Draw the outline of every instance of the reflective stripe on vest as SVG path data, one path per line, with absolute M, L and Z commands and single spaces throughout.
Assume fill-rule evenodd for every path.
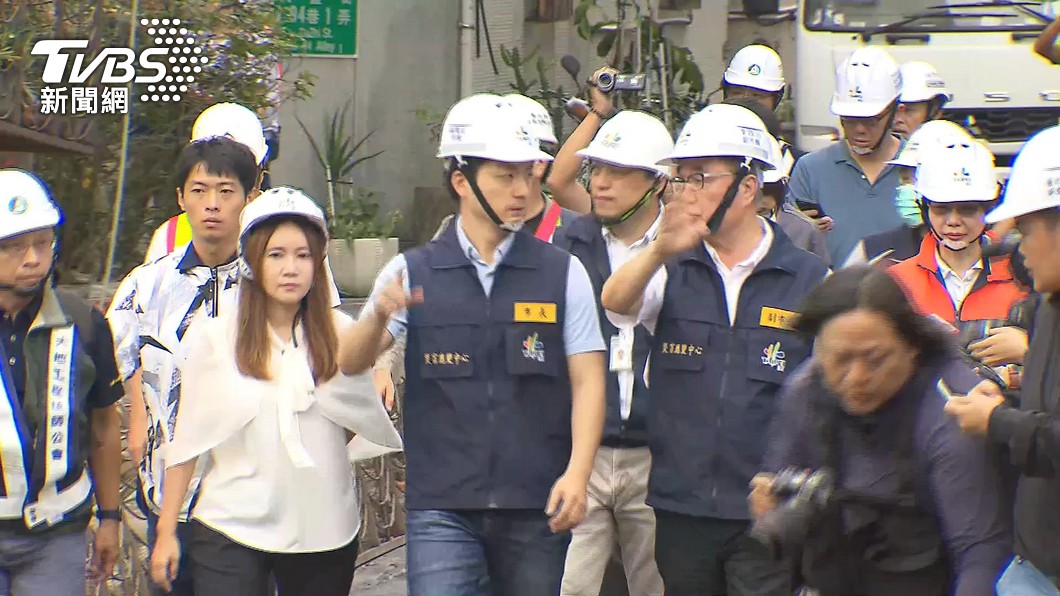
M 69 475 L 69 442 L 78 440 L 71 432 L 73 388 L 75 384 L 74 370 L 77 336 L 75 325 L 51 329 L 49 343 L 46 415 L 42 420 L 44 440 L 39 443 L 48 452 L 44 454 L 44 484 L 35 501 L 27 505 L 28 490 L 31 476 L 26 457 L 33 447 L 33 439 L 29 434 L 6 363 L 0 371 L 3 378 L 0 384 L 0 473 L 3 477 L 6 493 L 0 500 L 0 519 L 23 519 L 30 529 L 45 523 L 51 526 L 63 521 L 65 514 L 80 506 L 91 495 L 91 481 L 86 470 L 78 480 L 62 491 L 58 490 L 59 483 Z
M 182 213 L 172 217 L 166 222 L 166 248 L 167 254 L 173 252 L 177 247 L 187 245 L 191 240 L 191 227 L 186 213 Z
M 546 242 L 551 242 L 553 238 L 555 231 L 559 224 L 562 211 L 562 207 L 553 200 L 546 210 L 544 215 L 535 232 L 535 237 Z

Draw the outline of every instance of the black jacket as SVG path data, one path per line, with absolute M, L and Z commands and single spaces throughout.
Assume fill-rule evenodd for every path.
M 1020 409 L 1002 405 L 992 413 L 989 423 L 989 435 L 994 441 L 1008 446 L 1013 464 L 1021 471 L 1015 505 L 1015 550 L 1048 575 L 1060 577 L 1060 446 L 1060 338 L 1060 298 L 1054 297 L 1041 301 L 1034 319 L 1023 376 Z

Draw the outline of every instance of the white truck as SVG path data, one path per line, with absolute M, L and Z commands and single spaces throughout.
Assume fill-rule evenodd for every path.
M 1005 173 L 1024 142 L 1037 131 L 1060 123 L 1060 69 L 1032 52 L 1032 44 L 1041 31 L 1056 15 L 1060 2 L 1001 0 L 986 1 L 934 0 L 799 0 L 798 24 L 796 28 L 797 77 L 794 90 L 797 147 L 809 151 L 823 147 L 841 137 L 838 119 L 829 112 L 835 68 L 851 50 L 864 45 L 876 45 L 888 51 L 900 64 L 912 60 L 925 61 L 937 67 L 954 99 L 944 107 L 943 117 L 960 124 L 987 143 L 996 156 L 998 167 Z

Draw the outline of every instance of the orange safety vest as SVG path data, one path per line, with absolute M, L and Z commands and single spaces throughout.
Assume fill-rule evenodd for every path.
M 924 239 L 917 255 L 888 268 L 887 272 L 902 285 L 915 308 L 924 315 L 935 315 L 951 323 L 963 321 L 1007 319 L 1012 305 L 1027 295 L 1012 278 L 1008 257 L 1000 257 L 986 260 L 981 273 L 958 311 L 946 287 L 936 259 L 937 239 L 930 232 Z M 992 240 L 994 234 L 988 233 Z
M 188 218 L 186 213 L 182 213 L 172 217 L 165 223 L 166 231 L 166 248 L 167 254 L 173 252 L 177 247 L 185 245 L 192 241 L 192 232 Z

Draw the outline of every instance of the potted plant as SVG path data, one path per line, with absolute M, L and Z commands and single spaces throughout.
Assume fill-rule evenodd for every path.
M 401 215 L 395 211 L 380 219 L 379 206 L 372 192 L 354 184 L 353 173 L 357 166 L 380 155 L 383 151 L 359 155 L 362 148 L 375 132 L 370 132 L 358 139 L 348 132 L 347 119 L 353 102 L 347 101 L 343 107 L 324 116 L 322 143 L 318 143 L 303 122 L 296 115 L 295 119 L 307 137 L 326 178 L 328 186 L 328 199 L 327 210 L 331 227 L 331 239 L 328 250 L 333 274 L 340 293 L 349 296 L 363 297 L 369 294 L 375 277 L 386 262 L 398 253 L 398 238 L 392 235 Z
M 328 249 L 330 261 L 336 284 L 342 294 L 349 296 L 364 297 L 369 295 L 376 277 L 384 265 L 399 252 L 399 242 L 394 233 L 401 220 L 401 214 L 395 210 L 380 218 L 380 208 L 371 190 L 347 184 L 336 184 L 333 199 L 333 214 L 330 219 L 331 237 Z

